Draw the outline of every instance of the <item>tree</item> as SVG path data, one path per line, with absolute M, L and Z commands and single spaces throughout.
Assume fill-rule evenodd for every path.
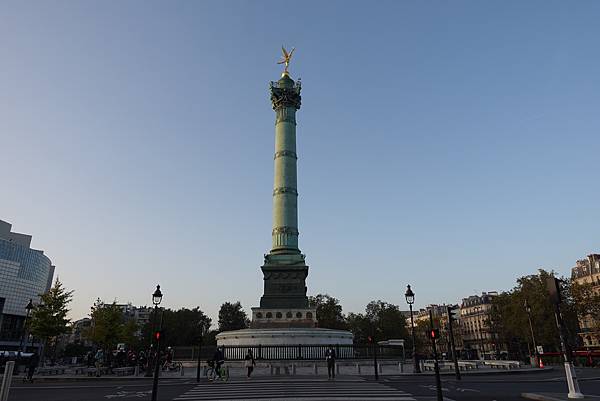
M 67 291 L 57 277 L 54 284 L 49 291 L 42 295 L 40 304 L 36 305 L 34 309 L 29 323 L 31 332 L 34 336 L 43 340 L 44 344 L 55 343 L 56 338 L 60 335 L 68 332 L 70 320 L 66 317 L 69 311 L 68 306 L 72 299 L 73 291 Z M 52 352 L 56 351 L 55 345 Z
M 309 297 L 309 302 L 310 306 L 316 308 L 316 317 L 318 322 L 318 326 L 322 328 L 337 329 L 345 330 L 348 326 L 345 318 L 342 312 L 342 307 L 339 303 L 339 300 L 326 294 L 317 294 L 319 295 Z
M 364 314 L 360 313 L 352 313 L 352 312 L 347 315 L 346 321 L 347 323 L 347 328 L 351 331 L 353 335 L 354 343 L 359 344 L 363 344 L 367 343 L 368 337 L 372 335 L 372 328 L 371 323 Z
M 518 279 L 517 284 L 511 291 L 505 292 L 493 298 L 489 324 L 498 335 L 498 342 L 507 344 L 509 352 L 514 356 L 523 357 L 523 351 L 531 348 L 532 343 L 528 317 L 524 304 L 526 300 L 531 309 L 532 323 L 537 345 L 542 345 L 546 351 L 560 351 L 559 337 L 554 315 L 554 307 L 550 302 L 546 286 L 546 279 L 555 275 L 551 272 L 540 269 L 538 274 L 525 276 Z M 561 312 L 568 334 L 568 340 L 573 344 L 576 338 L 578 324 L 575 301 L 571 289 L 571 280 L 562 277 L 561 282 L 561 292 L 563 296 L 563 302 L 561 306 Z
M 162 326 L 164 335 L 161 340 L 165 346 L 184 346 L 197 345 L 202 335 L 204 344 L 211 325 L 211 319 L 200 310 L 198 306 L 192 309 L 184 308 L 177 310 L 165 309 L 161 311 L 163 322 Z M 156 329 L 156 317 L 142 329 L 143 338 L 149 339 L 152 338 L 152 334 Z
M 249 320 L 246 314 L 243 310 L 240 302 L 238 300 L 236 303 L 232 303 L 228 302 L 223 303 L 220 308 L 218 318 L 219 332 L 242 329 L 247 328 L 249 324 Z
M 600 322 L 600 293 L 594 292 L 594 285 L 588 282 L 579 284 L 580 283 L 573 282 L 571 286 L 571 294 L 573 298 L 573 302 L 575 309 L 575 311 L 580 319 L 591 318 L 593 322 L 597 323 Z
M 356 343 L 364 343 L 369 336 L 374 336 L 376 341 L 392 339 L 406 339 L 409 337 L 406 325 L 406 320 L 398 306 L 379 300 L 377 301 L 372 301 L 366 306 L 364 314 L 358 313 L 349 313 L 347 319 L 348 328 L 354 335 L 354 339 Z
M 366 307 L 366 316 L 370 321 L 374 323 L 377 331 L 377 337 L 382 340 L 393 339 L 405 339 L 409 337 L 406 325 L 406 319 L 398 306 L 379 300 L 377 301 L 371 301 Z
M 106 351 L 114 350 L 119 343 L 124 343 L 132 346 L 137 342 L 136 333 L 139 329 L 134 320 L 126 320 L 122 311 L 115 301 L 111 304 L 105 304 L 99 298 L 90 309 L 91 325 L 84 333 L 85 337 Z

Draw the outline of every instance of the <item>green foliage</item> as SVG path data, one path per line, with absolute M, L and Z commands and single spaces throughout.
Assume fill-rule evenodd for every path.
M 354 338 L 354 342 L 358 344 L 362 344 L 367 343 L 367 338 L 373 335 L 373 328 L 370 322 L 364 314 L 351 312 L 347 316 L 346 320 L 348 329 L 352 332 Z
M 594 285 L 591 283 L 584 283 L 580 284 L 573 282 L 571 285 L 571 293 L 573 300 L 575 311 L 579 318 L 591 317 L 596 324 L 600 323 L 600 294 L 594 291 Z
M 168 309 L 164 310 L 163 321 L 163 327 L 165 342 L 167 346 L 184 346 L 195 345 L 199 343 L 201 337 L 206 337 L 211 324 L 211 319 L 207 316 L 197 307 L 192 309 L 182 308 L 175 311 Z
M 318 326 L 322 328 L 337 329 L 345 330 L 348 326 L 345 318 L 342 312 L 342 307 L 339 303 L 339 300 L 326 294 L 317 294 L 319 295 L 309 297 L 309 304 L 316 309 L 316 317 L 318 322 Z
M 406 321 L 398 306 L 379 300 L 377 301 L 371 301 L 366 307 L 364 314 L 360 314 L 350 313 L 347 318 L 348 327 L 353 333 L 355 338 L 355 342 L 360 343 L 365 342 L 368 336 L 374 336 L 376 341 L 392 339 L 406 339 L 410 337 L 406 327 Z
M 542 345 L 546 351 L 556 351 L 560 350 L 559 336 L 555 321 L 554 308 L 550 301 L 546 287 L 546 279 L 554 275 L 554 273 L 540 269 L 538 274 L 520 277 L 517 281 L 517 286 L 511 290 L 493 298 L 489 324 L 493 331 L 497 332 L 499 336 L 499 341 L 509 345 L 513 354 L 520 352 L 522 345 L 527 350 L 527 344 L 531 344 L 531 335 L 527 312 L 525 306 L 525 299 L 531 308 L 531 317 L 537 345 Z M 571 291 L 570 280 L 563 278 L 561 288 L 563 299 L 561 306 L 561 313 L 567 329 L 569 340 L 572 344 L 576 341 L 577 323 L 576 309 Z
M 90 349 L 90 348 L 83 345 L 84 344 L 76 343 L 70 343 L 65 346 L 65 348 L 63 352 L 63 356 L 68 357 L 77 357 L 85 355 Z
M 214 340 L 214 334 L 211 336 L 210 328 L 212 320 L 199 309 L 199 306 L 192 309 L 184 308 L 177 310 L 165 309 L 158 312 L 162 314 L 163 324 L 162 322 L 163 336 L 161 340 L 165 346 L 189 346 L 198 344 L 202 335 L 202 344 L 212 344 L 211 339 Z M 158 317 L 153 313 L 149 323 L 142 328 L 142 337 L 146 343 L 153 341 L 153 334 L 157 328 L 160 315 Z
M 126 320 L 121 309 L 117 306 L 116 301 L 111 304 L 104 304 L 99 298 L 91 308 L 90 316 L 92 321 L 90 327 L 85 330 L 84 336 L 95 344 L 107 351 L 115 350 L 118 343 L 124 343 L 131 346 L 136 343 L 136 334 L 138 327 L 134 320 Z
M 35 337 L 41 338 L 47 341 L 56 337 L 69 331 L 69 327 L 70 319 L 66 318 L 69 311 L 68 306 L 72 299 L 73 291 L 67 291 L 57 277 L 54 284 L 47 293 L 41 295 L 41 303 L 34 307 L 29 324 L 31 332 Z
M 242 329 L 247 328 L 249 324 L 249 320 L 246 314 L 243 310 L 240 302 L 238 300 L 236 303 L 232 303 L 228 302 L 223 303 L 220 308 L 218 318 L 219 332 Z

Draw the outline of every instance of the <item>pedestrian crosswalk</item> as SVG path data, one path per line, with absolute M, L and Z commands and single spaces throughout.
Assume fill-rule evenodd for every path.
M 214 383 L 210 382 L 201 383 L 178 397 L 174 398 L 174 401 L 232 400 L 261 401 L 276 401 L 280 400 L 293 401 L 356 401 L 360 400 L 377 401 L 417 401 L 411 394 L 392 388 L 380 383 L 358 379 L 332 381 L 322 380 L 263 380 L 218 382 Z

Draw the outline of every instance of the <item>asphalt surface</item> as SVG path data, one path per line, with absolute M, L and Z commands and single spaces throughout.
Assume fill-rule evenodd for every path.
M 500 374 L 480 376 L 469 375 L 463 375 L 462 380 L 458 381 L 453 376 L 442 376 L 442 384 L 444 399 L 448 398 L 457 401 L 508 401 L 523 400 L 520 395 L 525 392 L 534 393 L 562 393 L 566 395 L 568 390 L 563 371 L 558 367 L 554 371 L 531 374 Z M 437 393 L 433 377 L 404 377 L 387 377 L 383 379 L 387 385 L 404 390 L 418 397 Z M 584 395 L 600 395 L 600 369 L 577 369 L 580 388 Z
M 329 383 L 322 377 L 273 378 L 257 376 L 250 381 L 239 379 L 226 383 L 207 383 L 203 381 L 200 386 L 192 379 L 162 379 L 159 388 L 158 399 L 162 401 L 171 401 L 177 398 L 190 400 L 199 399 L 241 400 L 285 398 L 319 400 L 319 391 L 323 390 L 323 398 L 335 395 L 339 388 L 340 394 L 349 389 L 356 392 L 356 399 L 369 400 L 375 379 L 369 376 L 340 378 L 336 383 Z M 464 401 L 505 401 L 522 400 L 520 394 L 524 392 L 547 392 L 566 393 L 564 374 L 559 368 L 554 371 L 532 374 L 469 376 L 465 375 L 460 382 L 450 376 L 442 376 L 442 383 L 445 400 Z M 13 383 L 9 396 L 9 401 L 63 401 L 150 400 L 152 382 L 147 380 L 129 379 L 105 381 L 87 380 L 74 382 L 57 380 L 52 382 L 42 381 L 31 384 L 19 382 L 17 378 Z M 414 399 L 426 401 L 435 400 L 436 391 L 434 376 L 384 376 L 379 381 L 382 389 L 397 389 L 399 397 L 409 395 Z M 577 371 L 582 392 L 587 395 L 600 395 L 600 369 L 584 369 Z M 269 393 L 262 394 L 261 389 L 269 389 Z M 302 389 L 312 389 L 310 393 Z M 374 394 L 372 399 L 378 399 Z

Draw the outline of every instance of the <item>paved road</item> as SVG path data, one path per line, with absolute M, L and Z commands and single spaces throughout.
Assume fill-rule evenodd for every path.
M 372 377 L 343 377 L 334 382 L 315 377 L 283 378 L 257 377 L 249 381 L 243 379 L 233 380 L 227 383 L 211 383 L 204 381 L 198 384 L 193 380 L 187 379 L 162 380 L 159 389 L 159 401 L 245 400 L 282 400 L 339 401 L 343 400 L 400 401 L 435 401 L 435 384 L 433 376 L 408 376 L 386 377 L 375 383 Z M 563 374 L 559 371 L 534 374 L 466 376 L 459 382 L 449 376 L 443 376 L 444 398 L 448 401 L 510 401 L 521 400 L 520 392 L 567 392 Z M 9 401 L 126 401 L 139 400 L 146 401 L 150 399 L 151 381 L 125 380 L 119 381 L 42 382 L 31 384 L 15 382 L 9 397 Z M 579 371 L 581 390 L 588 395 L 600 395 L 600 369 Z
M 458 381 L 452 376 L 442 376 L 443 397 L 458 401 L 510 401 L 523 400 L 519 395 L 524 392 L 545 393 L 553 392 L 566 394 L 567 388 L 563 371 L 556 369 L 555 371 L 525 375 L 521 374 L 473 376 L 463 376 L 462 380 Z M 383 379 L 385 384 L 408 392 L 417 396 L 435 394 L 435 384 L 431 377 L 388 377 Z M 579 383 L 583 393 L 587 395 L 600 395 L 600 370 L 584 369 L 577 371 L 580 379 Z

